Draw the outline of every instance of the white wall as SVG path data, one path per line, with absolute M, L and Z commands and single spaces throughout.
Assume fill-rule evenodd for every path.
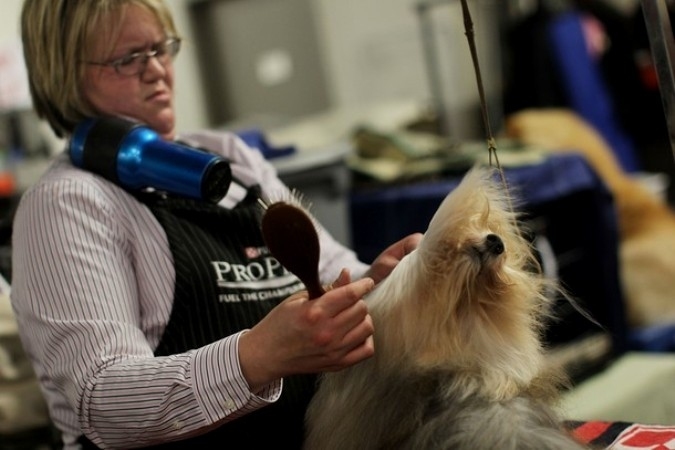
M 422 44 L 422 29 L 416 6 L 419 0 L 314 0 L 324 41 L 324 54 L 332 88 L 332 98 L 335 105 L 351 107 L 363 103 L 373 103 L 395 99 L 431 100 L 431 89 Z M 475 137 L 477 123 L 472 115 L 478 104 L 478 91 L 462 17 L 461 4 L 457 1 L 431 8 L 428 14 L 434 26 L 433 33 L 439 65 L 439 73 L 444 90 L 440 93 L 449 118 L 449 127 L 455 131 L 456 137 Z M 483 79 L 488 95 L 501 91 L 500 63 L 498 50 L 496 13 L 500 0 L 473 0 L 470 6 Z
M 331 98 L 335 105 L 350 106 L 359 102 L 370 102 L 379 100 L 384 96 L 396 96 L 407 97 L 424 95 L 428 92 L 423 64 L 420 36 L 413 7 L 415 0 L 314 0 L 315 10 L 322 40 L 323 50 L 329 82 L 332 87 Z
M 327 68 L 329 96 L 334 106 L 345 107 L 399 97 L 404 98 L 428 96 L 428 84 L 422 56 L 419 27 L 414 9 L 417 0 L 312 0 L 315 9 L 325 64 Z M 203 92 L 188 13 L 188 3 L 200 0 L 167 0 L 186 42 L 176 62 L 176 102 L 179 128 L 184 130 L 205 127 L 208 123 L 205 98 L 208 93 Z M 449 76 L 453 77 L 452 85 L 461 87 L 451 93 L 452 100 L 460 103 L 459 107 L 472 100 L 475 91 L 465 39 L 460 33 L 461 40 L 445 62 L 452 65 Z M 0 45 L 19 38 L 19 17 L 22 0 L 0 0 Z M 617 6 L 628 9 L 637 4 L 638 0 L 613 0 Z M 448 29 L 462 25 L 458 20 L 454 26 L 451 21 L 441 33 L 456 32 Z M 474 22 L 477 28 L 481 26 L 480 17 L 474 14 Z M 485 66 L 483 76 L 489 76 L 490 70 Z
M 327 68 L 329 97 L 333 105 L 339 107 L 349 107 L 397 98 L 412 98 L 428 97 L 429 89 L 421 51 L 419 24 L 414 10 L 415 0 L 312 0 L 315 9 L 325 64 Z M 207 126 L 208 122 L 204 93 L 201 87 L 201 81 L 193 36 L 188 15 L 188 6 L 193 0 L 166 0 L 185 39 L 185 44 L 176 62 L 176 102 L 179 128 L 185 130 Z M 0 44 L 19 38 L 19 17 L 22 0 L 1 0 L 0 5 Z M 468 64 L 462 64 L 453 72 L 453 76 L 473 80 Z M 475 90 L 470 89 L 455 92 L 453 98 L 461 102 L 466 102 L 465 96 Z M 453 59 L 468 62 L 465 41 L 460 43 L 461 54 Z
M 168 0 L 167 2 L 173 13 L 179 31 L 184 35 L 185 41 L 175 64 L 176 76 L 176 106 L 178 126 L 180 130 L 192 130 L 206 127 L 208 123 L 205 99 L 206 94 L 201 87 L 201 82 L 193 35 L 190 25 L 187 8 L 191 0 Z
M 2 0 L 0 3 L 0 44 L 19 38 L 19 19 L 22 2 L 22 0 Z

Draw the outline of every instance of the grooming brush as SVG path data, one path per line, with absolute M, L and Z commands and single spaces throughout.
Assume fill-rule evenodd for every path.
M 262 219 L 262 232 L 265 243 L 272 255 L 288 270 L 295 275 L 305 284 L 310 300 L 319 297 L 325 293 L 319 279 L 318 270 L 320 251 L 319 238 L 312 219 L 299 207 L 283 201 L 279 201 L 266 206 L 267 207 Z

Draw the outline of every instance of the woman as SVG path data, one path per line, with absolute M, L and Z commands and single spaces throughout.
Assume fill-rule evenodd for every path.
M 288 191 L 262 157 L 228 133 L 205 132 L 180 135 L 181 140 L 227 157 L 240 190 L 230 189 L 220 207 L 157 193 L 130 192 L 102 178 L 73 166 L 65 153 L 59 156 L 41 179 L 24 194 L 14 221 L 12 299 L 26 350 L 32 360 L 56 427 L 61 431 L 65 448 L 100 448 L 216 446 L 301 446 L 303 412 L 313 392 L 313 373 L 344 368 L 373 355 L 373 326 L 363 298 L 420 239 L 415 234 L 389 247 L 369 268 L 322 231 L 320 273 L 323 284 L 336 280 L 334 289 L 310 302 L 297 279 L 285 282 L 288 274 L 269 254 L 260 239 L 257 197 Z M 121 117 L 147 124 L 167 140 L 177 138 L 173 98 L 173 59 L 180 47 L 180 39 L 166 5 L 160 0 L 26 0 L 22 12 L 22 35 L 32 97 L 37 113 L 48 121 L 58 136 L 69 137 L 78 123 L 88 117 Z M 252 264 L 267 268 L 263 278 L 242 279 Z M 278 294 L 285 291 L 299 291 L 285 299 Z

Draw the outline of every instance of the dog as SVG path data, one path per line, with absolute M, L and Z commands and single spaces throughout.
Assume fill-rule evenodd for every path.
M 494 170 L 484 167 L 474 167 L 464 177 L 459 185 L 447 195 L 433 217 L 418 248 L 401 260 L 395 269 L 365 298 L 375 326 L 375 356 L 343 371 L 323 374 L 306 415 L 305 450 L 392 449 L 538 449 L 584 449 L 563 427 L 553 404 L 564 377 L 549 373 L 541 337 L 544 322 L 550 313 L 551 282 L 540 276 L 530 243 L 522 234 L 517 213 L 512 210 L 509 196 L 496 180 Z
M 505 135 L 526 144 L 536 146 L 550 152 L 575 152 L 581 154 L 603 181 L 613 196 L 616 205 L 620 243 L 619 247 L 620 273 L 628 323 L 631 327 L 636 328 L 675 322 L 675 219 L 675 213 L 669 205 L 622 169 L 611 148 L 598 131 L 575 113 L 563 108 L 524 109 L 507 117 L 505 124 Z

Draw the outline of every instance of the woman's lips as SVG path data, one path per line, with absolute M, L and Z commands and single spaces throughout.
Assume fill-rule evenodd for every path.
M 158 91 L 152 94 L 146 98 L 147 101 L 158 102 L 170 102 L 171 98 L 170 92 L 163 90 L 162 91 Z

